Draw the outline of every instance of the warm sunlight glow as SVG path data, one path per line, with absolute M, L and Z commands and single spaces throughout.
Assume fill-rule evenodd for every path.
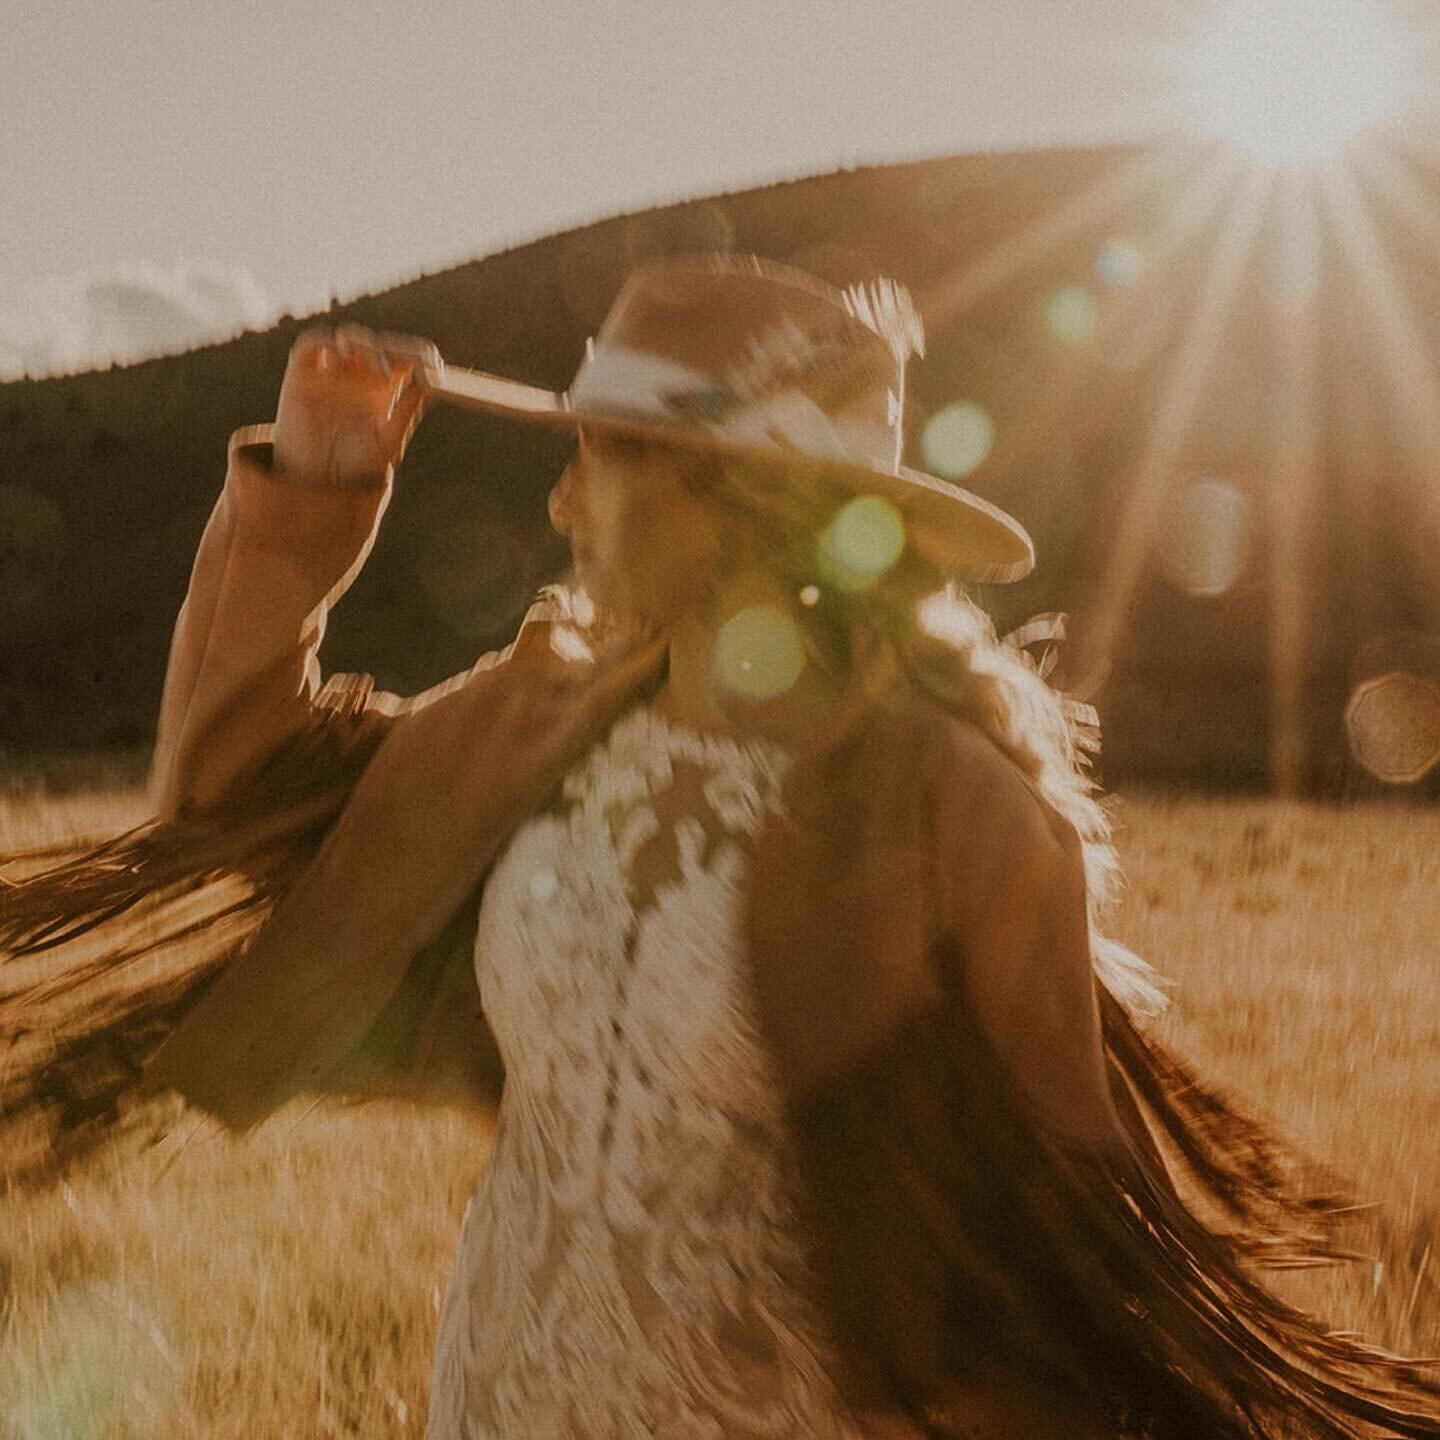
M 1223 0 L 1206 17 L 1190 60 L 1190 103 L 1195 121 L 1205 132 L 1229 139 L 1255 163 L 1274 168 L 1317 168 L 1336 160 L 1359 135 L 1402 115 L 1416 91 L 1418 58 L 1416 42 L 1377 0 Z
M 1158 558 L 1161 569 L 1174 585 L 1198 597 L 1217 597 L 1228 592 L 1244 568 L 1248 550 L 1251 504 L 1245 493 L 1223 480 L 1207 479 L 1184 485 L 1170 497 L 1159 538 Z
M 1112 236 L 1103 243 L 1096 258 L 1096 272 L 1103 282 L 1112 287 L 1127 288 L 1135 284 L 1141 277 L 1144 271 L 1144 256 L 1134 243 L 1122 236 Z

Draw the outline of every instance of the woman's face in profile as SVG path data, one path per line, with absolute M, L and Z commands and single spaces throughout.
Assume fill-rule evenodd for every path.
M 719 527 L 715 512 L 685 486 L 676 457 L 661 447 L 581 430 L 577 452 L 549 496 L 549 514 L 556 529 L 570 540 L 577 580 L 600 608 L 662 626 L 675 619 L 697 601 L 714 569 L 719 542 Z

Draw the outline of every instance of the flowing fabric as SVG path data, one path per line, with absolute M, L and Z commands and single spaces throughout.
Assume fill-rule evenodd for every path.
M 1076 1422 L 1119 1435 L 1171 1440 L 1440 1434 L 1440 1395 L 1432 1371 L 1338 1335 L 1270 1294 L 1249 1265 L 1307 1265 L 1345 1257 L 1330 1229 L 1346 1212 L 1344 1200 L 1288 1189 L 1279 1155 L 1265 1136 L 1140 1033 L 1113 1000 L 1106 1005 L 1107 1058 L 1131 1142 L 1105 1155 L 1077 1152 L 1036 1132 L 995 1077 L 1001 1072 L 980 1036 L 957 1014 L 910 1028 L 882 1059 L 804 1108 L 796 1118 L 816 1249 L 829 1283 L 828 1295 L 860 1387 L 899 1397 L 932 1436 L 967 1434 L 949 1415 L 971 1385 L 1036 1386 L 1065 1397 Z M 1151 1126 L 1183 1136 L 1191 1187 L 1221 1205 L 1236 1228 L 1211 1228 L 1182 1200 L 1155 1147 Z
M 119 1133 L 130 1119 L 144 1125 L 143 1107 L 128 1104 L 143 1093 L 145 1064 L 222 969 L 242 951 L 319 848 L 384 734 L 363 713 L 364 686 L 334 684 L 318 697 L 314 727 L 279 753 L 244 790 L 166 822 L 148 822 L 22 879 L 6 877 L 28 858 L 0 856 L 0 1126 L 0 1170 L 16 1180 L 42 1184 Z
M 956 985 L 946 983 L 936 1003 L 907 1009 L 843 1071 L 789 1091 L 786 1115 L 798 1155 L 799 1203 L 832 1325 L 858 1403 L 903 1407 L 929 1435 L 961 1436 L 965 1396 L 978 1388 L 1043 1386 L 1066 1399 L 1066 1414 L 1113 1434 L 1167 1440 L 1339 1440 L 1359 1436 L 1440 1436 L 1440 1391 L 1429 1369 L 1336 1334 L 1272 1296 L 1255 1277 L 1256 1265 L 1330 1262 L 1344 1253 L 1333 1237 L 1344 1199 L 1311 1189 L 1281 1143 L 1199 1082 L 1102 990 L 1103 1060 L 1119 1129 L 1103 1143 L 1083 1143 L 1039 1123 Z M 134 832 L 89 856 L 8 886 L 0 935 L 6 971 L 44 961 L 37 978 L 12 980 L 0 1008 L 12 1052 L 2 1085 L 6 1127 L 34 1126 L 49 1139 L 30 1155 L 32 1178 L 52 1178 L 64 1161 L 114 1132 L 155 1045 L 255 930 L 316 847 L 365 761 L 373 738 L 336 714 L 335 723 L 277 762 L 266 779 L 212 812 Z M 927 737 L 953 723 L 924 714 L 895 728 L 880 719 L 809 770 L 810 796 L 792 795 L 794 814 L 830 814 L 811 867 L 776 851 L 797 887 L 841 886 L 856 862 L 903 877 L 915 850 L 863 843 L 899 816 L 928 813 Z M 953 945 L 913 958 L 916 935 L 901 927 L 870 963 L 900 977 L 917 967 L 949 981 L 966 959 Z M 808 948 L 844 971 L 847 941 L 831 914 Z M 858 1025 L 835 987 L 812 997 L 829 1025 Z M 403 1030 L 369 1057 L 371 1075 L 404 1062 Z M 760 988 L 761 1012 L 779 1053 L 788 1053 L 778 1009 Z M 782 972 L 773 952 L 756 956 L 755 977 Z M 64 958 L 75 936 L 91 947 L 81 961 Z M 141 917 L 150 929 L 122 939 L 123 924 Z M 876 778 L 875 755 L 892 756 L 889 773 Z M 130 983 L 113 985 L 115 966 L 129 970 Z

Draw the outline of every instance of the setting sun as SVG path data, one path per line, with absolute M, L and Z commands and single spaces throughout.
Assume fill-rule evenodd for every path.
M 1227 0 L 1208 14 L 1186 63 L 1188 107 L 1194 121 L 1204 132 L 1228 139 L 1253 162 L 1269 168 L 1318 168 L 1335 160 L 1362 134 L 1402 117 L 1416 93 L 1418 62 L 1417 45 L 1379 0 L 1333 0 L 1318 6 L 1310 0 Z

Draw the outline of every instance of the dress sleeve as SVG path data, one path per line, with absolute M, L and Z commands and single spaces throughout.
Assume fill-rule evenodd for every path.
M 1075 829 L 1048 805 L 1014 764 L 985 737 L 975 732 L 951 735 L 941 772 L 933 780 L 939 924 L 952 971 L 945 978 L 1031 1118 L 1055 1139 L 1087 1148 L 1118 1138 L 1119 1124 L 1109 1093 L 1096 980 L 1092 959 L 1083 850 Z

